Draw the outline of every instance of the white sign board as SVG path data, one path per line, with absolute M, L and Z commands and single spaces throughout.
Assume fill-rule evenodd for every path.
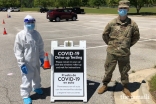
M 83 81 L 83 73 L 55 73 L 54 76 L 54 96 L 69 97 L 78 96 L 82 96 L 84 95 L 83 84 L 82 85 Z
M 74 46 L 72 41 L 65 41 L 63 46 L 58 46 L 58 42 L 56 41 L 52 41 L 51 44 L 51 53 L 52 57 L 51 62 L 52 62 L 51 73 L 51 102 L 53 102 L 56 100 L 83 100 L 83 102 L 87 102 L 87 87 L 86 70 L 86 41 L 80 41 L 79 45 Z

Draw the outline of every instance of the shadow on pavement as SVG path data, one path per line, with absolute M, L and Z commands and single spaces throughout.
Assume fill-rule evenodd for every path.
M 130 92 L 134 92 L 139 89 L 141 85 L 141 83 L 137 82 L 130 83 L 128 84 L 128 88 L 130 90 Z M 108 91 L 118 92 L 118 91 L 122 91 L 123 90 L 123 87 L 121 83 L 118 83 L 115 85 L 116 86 L 108 87 Z M 143 82 L 142 82 L 143 83 Z
M 93 95 L 96 91 L 100 84 L 99 82 L 95 82 L 93 81 L 87 80 L 87 101 L 89 101 L 89 100 Z
M 44 93 L 41 95 L 36 94 L 36 93 L 30 96 L 32 99 L 33 100 L 42 99 L 46 99 L 47 96 L 50 96 L 50 87 L 46 88 L 42 88 L 42 89 Z
M 89 100 L 93 95 L 97 89 L 100 84 L 100 83 L 89 80 L 87 80 L 87 101 L 89 101 Z M 42 88 L 42 89 L 44 93 L 43 95 L 34 94 L 30 96 L 32 99 L 33 100 L 42 99 L 46 99 L 47 96 L 50 96 L 50 93 L 51 87 L 47 87 L 49 88 Z M 69 100 L 67 101 L 61 100 L 59 101 L 54 101 L 57 102 L 69 102 L 69 101 Z M 80 100 L 77 101 L 73 100 L 75 101 L 70 101 L 71 102 L 83 102 Z

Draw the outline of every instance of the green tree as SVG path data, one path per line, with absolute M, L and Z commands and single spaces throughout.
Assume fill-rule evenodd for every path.
M 0 0 L 0 6 L 5 7 L 10 7 L 15 6 L 13 7 L 17 6 L 15 7 L 20 7 L 20 0 Z
M 29 7 L 29 8 L 34 6 L 34 0 L 21 0 L 21 6 L 24 7 Z
M 88 6 L 88 4 L 89 0 L 82 0 L 81 3 L 82 6 Z
M 64 8 L 66 8 L 68 4 L 68 0 L 57 0 L 59 5 L 60 6 Z
M 34 0 L 34 6 L 36 6 L 36 7 L 40 6 L 41 2 L 40 1 L 42 0 Z
M 99 8 L 99 6 L 104 5 L 106 3 L 105 0 L 89 0 L 89 4 L 92 6 L 97 6 L 98 10 Z
M 21 6 L 24 7 L 29 7 L 29 8 L 33 6 L 33 1 L 31 0 L 21 0 Z
M 67 3 L 68 6 L 72 7 L 81 6 L 81 2 L 82 4 L 81 0 L 68 0 Z
M 107 5 L 113 7 L 118 6 L 120 0 L 106 0 Z
M 140 10 L 144 5 L 145 4 L 149 4 L 153 5 L 154 3 L 155 1 L 156 3 L 156 0 L 130 0 L 130 4 L 134 6 L 136 8 L 137 12 L 138 15 Z
M 0 6 L 5 7 L 7 6 L 7 4 L 6 0 L 0 0 Z
M 34 6 L 38 6 L 45 7 L 50 6 L 54 6 L 54 4 L 55 0 L 34 0 Z
M 59 8 L 60 5 L 59 4 L 58 0 L 57 0 L 54 2 L 54 6 L 57 8 Z

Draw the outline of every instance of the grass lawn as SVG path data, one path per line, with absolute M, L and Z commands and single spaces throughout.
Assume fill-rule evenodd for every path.
M 39 13 L 40 8 L 20 8 L 21 11 L 38 11 Z M 52 7 L 51 7 L 47 9 L 52 9 Z
M 90 13 L 101 14 L 117 14 L 117 8 L 111 8 L 107 7 L 103 8 L 105 7 L 99 9 L 95 8 L 89 8 L 85 7 L 83 8 L 86 13 Z M 147 7 L 145 8 L 146 7 L 142 8 L 141 7 L 140 14 L 145 14 L 146 13 L 151 14 L 151 13 L 155 15 L 156 15 L 156 7 Z M 136 14 L 136 8 L 130 8 L 129 14 Z
M 39 13 L 40 8 L 20 8 L 21 11 L 38 11 Z
M 150 92 L 154 99 L 155 102 L 156 100 L 156 75 L 154 75 L 149 82 L 150 90 Z
M 92 13 L 97 14 L 117 14 L 117 6 L 116 8 L 102 7 L 100 9 L 94 8 L 82 7 L 83 10 L 84 8 L 85 13 L 90 14 Z M 156 7 L 143 7 L 142 9 L 141 7 L 140 14 L 143 14 L 156 15 Z M 40 8 L 21 8 L 21 11 L 38 11 L 39 13 Z M 136 13 L 136 8 L 130 8 L 129 14 L 135 15 Z M 52 7 L 48 8 L 51 9 L 52 9 Z

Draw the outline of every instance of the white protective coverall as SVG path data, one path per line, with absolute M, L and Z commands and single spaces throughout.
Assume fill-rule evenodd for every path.
M 41 57 L 42 58 L 44 59 L 44 44 L 42 38 L 38 32 L 36 30 L 30 31 L 27 30 L 26 26 L 24 26 L 24 30 L 20 31 L 16 36 L 14 46 L 14 53 L 16 58 L 17 58 L 18 65 L 21 69 L 21 66 L 25 64 L 28 70 L 28 73 L 26 74 L 22 73 L 22 71 L 21 70 L 22 78 L 22 83 L 20 87 L 21 89 L 20 88 L 22 98 L 26 98 L 30 96 L 30 92 L 34 89 L 40 88 L 41 86 L 40 69 L 40 65 L 39 61 Z M 32 16 L 28 15 L 23 19 L 35 19 Z

